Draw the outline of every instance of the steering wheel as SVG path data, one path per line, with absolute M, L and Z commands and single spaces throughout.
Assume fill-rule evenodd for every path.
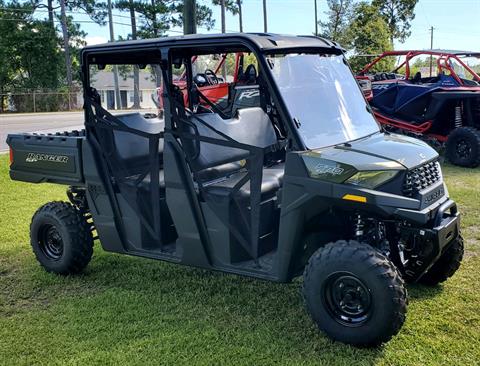
M 208 80 L 211 85 L 215 85 L 219 84 L 219 80 L 214 71 L 210 69 L 206 69 L 204 73 Z

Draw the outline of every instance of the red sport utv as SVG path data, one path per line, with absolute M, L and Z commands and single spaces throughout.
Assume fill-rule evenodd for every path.
M 437 147 L 444 148 L 447 159 L 453 164 L 468 167 L 477 167 L 480 163 L 480 75 L 480 53 L 460 51 L 437 50 L 421 51 L 388 51 L 377 57 L 360 72 L 357 78 L 370 78 L 373 95 L 368 99 L 378 121 L 389 129 L 406 134 L 413 134 L 417 137 L 421 136 Z M 391 72 L 375 72 L 380 64 L 388 64 L 389 57 L 391 64 L 397 64 Z
M 218 54 L 213 60 L 210 55 L 206 56 L 201 55 L 192 57 L 191 63 L 192 71 L 194 75 L 193 81 L 196 85 L 198 94 L 200 99 L 198 105 L 206 109 L 220 108 L 224 105 L 228 105 L 227 98 L 229 94 L 229 88 L 234 86 L 238 89 L 240 85 L 245 85 L 244 92 L 239 96 L 245 99 L 248 93 L 252 94 L 247 85 L 256 84 L 257 72 L 255 63 L 248 63 L 253 60 L 247 55 L 243 53 L 232 53 L 230 54 Z M 186 78 L 187 72 L 182 65 L 177 72 L 178 74 L 173 82 L 183 94 L 185 104 L 188 105 L 188 101 L 187 82 Z M 157 106 L 158 112 L 158 116 L 162 119 L 164 113 L 162 93 L 163 93 L 163 86 L 157 89 L 157 97 L 154 101 Z M 253 99 L 258 99 L 258 92 L 256 92 Z

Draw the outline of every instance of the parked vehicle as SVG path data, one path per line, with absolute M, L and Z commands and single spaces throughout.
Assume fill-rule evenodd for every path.
M 393 131 L 421 137 L 440 147 L 445 146 L 446 158 L 454 164 L 467 167 L 477 167 L 480 163 L 480 77 L 477 72 L 480 66 L 480 53 L 461 51 L 435 50 L 428 51 L 391 51 L 385 52 L 376 58 L 358 74 L 362 77 L 368 76 L 372 83 L 373 95 L 370 102 L 377 120 Z M 393 57 L 402 59 L 391 72 L 376 72 L 372 71 L 379 62 Z M 423 61 L 426 66 L 419 68 Z
M 106 251 L 135 255 L 279 282 L 288 282 L 304 273 L 303 293 L 308 311 L 321 330 L 334 339 L 355 345 L 370 346 L 381 344 L 399 332 L 405 319 L 407 304 L 405 281 L 436 285 L 454 274 L 464 254 L 456 204 L 449 197 L 435 151 L 424 142 L 382 131 L 374 119 L 338 44 L 317 37 L 264 34 L 193 35 L 189 36 L 113 43 L 86 47 L 81 54 L 83 83 L 85 94 L 85 132 L 50 135 L 15 134 L 7 136 L 11 152 L 10 178 L 33 183 L 48 182 L 67 185 L 69 202 L 48 202 L 33 215 L 30 231 L 32 248 L 40 264 L 49 272 L 69 274 L 81 272 L 91 260 L 94 232 Z M 90 82 L 91 67 L 125 63 L 161 66 L 164 85 L 165 120 L 146 118 L 138 113 L 113 115 L 105 109 Z M 192 69 L 192 57 L 214 53 L 250 52 L 256 57 L 258 71 L 248 84 L 230 81 L 226 101 L 211 100 L 197 87 Z M 172 76 L 185 66 L 187 99 Z
M 222 100 L 226 101 L 229 93 L 228 87 L 233 83 L 242 83 L 246 84 L 251 80 L 256 79 L 256 70 L 255 65 L 250 64 L 245 67 L 244 62 L 244 53 L 236 53 L 231 55 L 234 57 L 234 71 L 230 81 L 226 79 L 226 75 L 218 76 L 225 71 L 227 58 L 228 54 L 214 54 L 212 58 L 216 63 L 215 68 L 208 68 L 208 63 L 206 68 L 202 69 L 202 63 L 200 59 L 203 55 L 192 57 L 191 63 L 194 76 L 193 80 L 196 86 L 202 93 L 206 97 L 210 100 L 216 103 Z M 188 105 L 188 99 L 186 71 L 183 71 L 179 77 L 173 79 L 173 84 L 178 86 L 184 97 L 184 103 Z M 163 99 L 162 101 L 163 85 L 157 89 L 157 99 L 158 117 L 162 119 L 164 114 Z M 204 102 L 202 105 L 206 105 Z

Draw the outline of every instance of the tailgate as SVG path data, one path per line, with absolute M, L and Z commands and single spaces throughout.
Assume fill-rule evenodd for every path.
M 49 182 L 61 184 L 79 184 L 83 183 L 83 179 L 81 155 L 82 144 L 84 137 L 80 136 L 50 135 L 24 134 L 10 134 L 7 138 L 7 143 L 10 147 L 11 153 L 10 177 L 14 180 L 36 183 L 45 182 Z

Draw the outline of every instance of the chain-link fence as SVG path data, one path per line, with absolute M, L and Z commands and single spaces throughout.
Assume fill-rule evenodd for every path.
M 55 92 L 33 91 L 31 92 L 16 92 L 0 94 L 0 113 L 27 113 L 46 112 L 69 111 L 81 110 L 83 105 L 83 96 L 81 91 L 75 92 Z

